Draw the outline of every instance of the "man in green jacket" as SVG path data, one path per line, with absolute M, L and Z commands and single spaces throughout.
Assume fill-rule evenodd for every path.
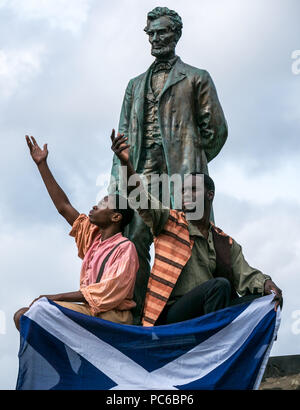
M 199 189 L 200 185 L 197 181 L 198 174 L 188 176 L 191 183 L 183 185 L 183 211 L 172 210 L 164 206 L 145 189 L 130 160 L 127 138 L 122 135 L 115 136 L 114 131 L 111 136 L 112 142 L 112 149 L 127 172 L 127 183 L 134 176 L 139 188 L 139 199 L 143 194 L 148 199 L 148 205 L 144 209 L 140 206 L 137 210 L 155 237 L 155 261 L 148 286 L 145 305 L 143 311 L 143 325 L 167 324 L 191 319 L 226 307 L 235 304 L 245 302 L 264 295 L 274 293 L 275 309 L 282 304 L 282 293 L 269 276 L 250 266 L 245 259 L 240 245 L 210 222 L 211 208 L 215 193 L 214 183 L 209 176 L 204 175 L 204 191 Z M 194 212 L 200 201 L 204 199 L 204 211 L 203 216 L 197 219 L 193 219 L 188 215 Z M 134 203 L 137 199 L 130 195 L 133 187 L 128 184 L 128 195 L 129 203 Z M 186 232 L 180 236 L 179 231 Z M 180 260 L 179 254 L 183 255 Z M 156 309 L 156 305 L 161 307 Z

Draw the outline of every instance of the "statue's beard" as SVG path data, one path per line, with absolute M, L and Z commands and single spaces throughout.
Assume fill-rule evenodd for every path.
M 167 45 L 159 47 L 161 48 L 155 48 L 153 45 L 152 48 L 151 53 L 154 57 L 159 58 L 173 54 L 174 54 L 176 45 L 175 41 Z

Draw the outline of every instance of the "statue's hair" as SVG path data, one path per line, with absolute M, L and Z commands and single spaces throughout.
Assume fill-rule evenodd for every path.
M 173 10 L 171 10 L 166 7 L 157 7 L 148 13 L 147 18 L 147 25 L 144 30 L 146 33 L 148 30 L 149 22 L 154 20 L 160 17 L 165 16 L 169 17 L 171 21 L 171 30 L 175 32 L 177 36 L 177 42 L 181 36 L 182 30 L 183 25 L 182 20 L 178 13 Z

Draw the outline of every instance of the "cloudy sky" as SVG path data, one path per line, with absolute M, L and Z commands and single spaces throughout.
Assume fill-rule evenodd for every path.
M 41 144 L 48 142 L 50 167 L 74 206 L 81 212 L 87 212 L 102 193 L 111 167 L 110 132 L 117 124 L 124 91 L 129 79 L 145 71 L 151 63 L 150 46 L 143 31 L 146 21 L 146 13 L 159 4 L 174 9 L 183 17 L 184 29 L 177 51 L 184 62 L 209 71 L 215 83 L 229 126 L 229 138 L 221 153 L 210 165 L 210 172 L 216 183 L 215 223 L 241 243 L 248 262 L 271 276 L 283 291 L 285 297 L 281 329 L 271 355 L 300 354 L 300 306 L 299 295 L 300 239 L 299 142 L 300 119 L 300 64 L 295 57 L 300 49 L 299 0 L 166 0 L 162 3 L 150 0 L 0 0 L 0 131 L 1 139 L 0 162 L 2 199 L 0 203 L 0 269 L 2 281 L 0 304 L 0 389 L 14 389 L 17 377 L 19 337 L 12 323 L 12 315 L 19 307 L 26 306 L 38 295 L 78 290 L 80 264 L 72 238 L 68 236 L 69 226 L 57 213 L 50 200 L 28 153 L 24 138 L 25 133 L 33 134 Z

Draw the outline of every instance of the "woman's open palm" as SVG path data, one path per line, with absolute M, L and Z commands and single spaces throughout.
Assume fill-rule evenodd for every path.
M 40 148 L 35 139 L 32 135 L 31 140 L 27 134 L 25 138 L 26 138 L 27 144 L 29 148 L 31 156 L 34 162 L 38 165 L 42 162 L 46 160 L 48 155 L 48 151 L 47 144 L 44 144 L 43 149 Z

